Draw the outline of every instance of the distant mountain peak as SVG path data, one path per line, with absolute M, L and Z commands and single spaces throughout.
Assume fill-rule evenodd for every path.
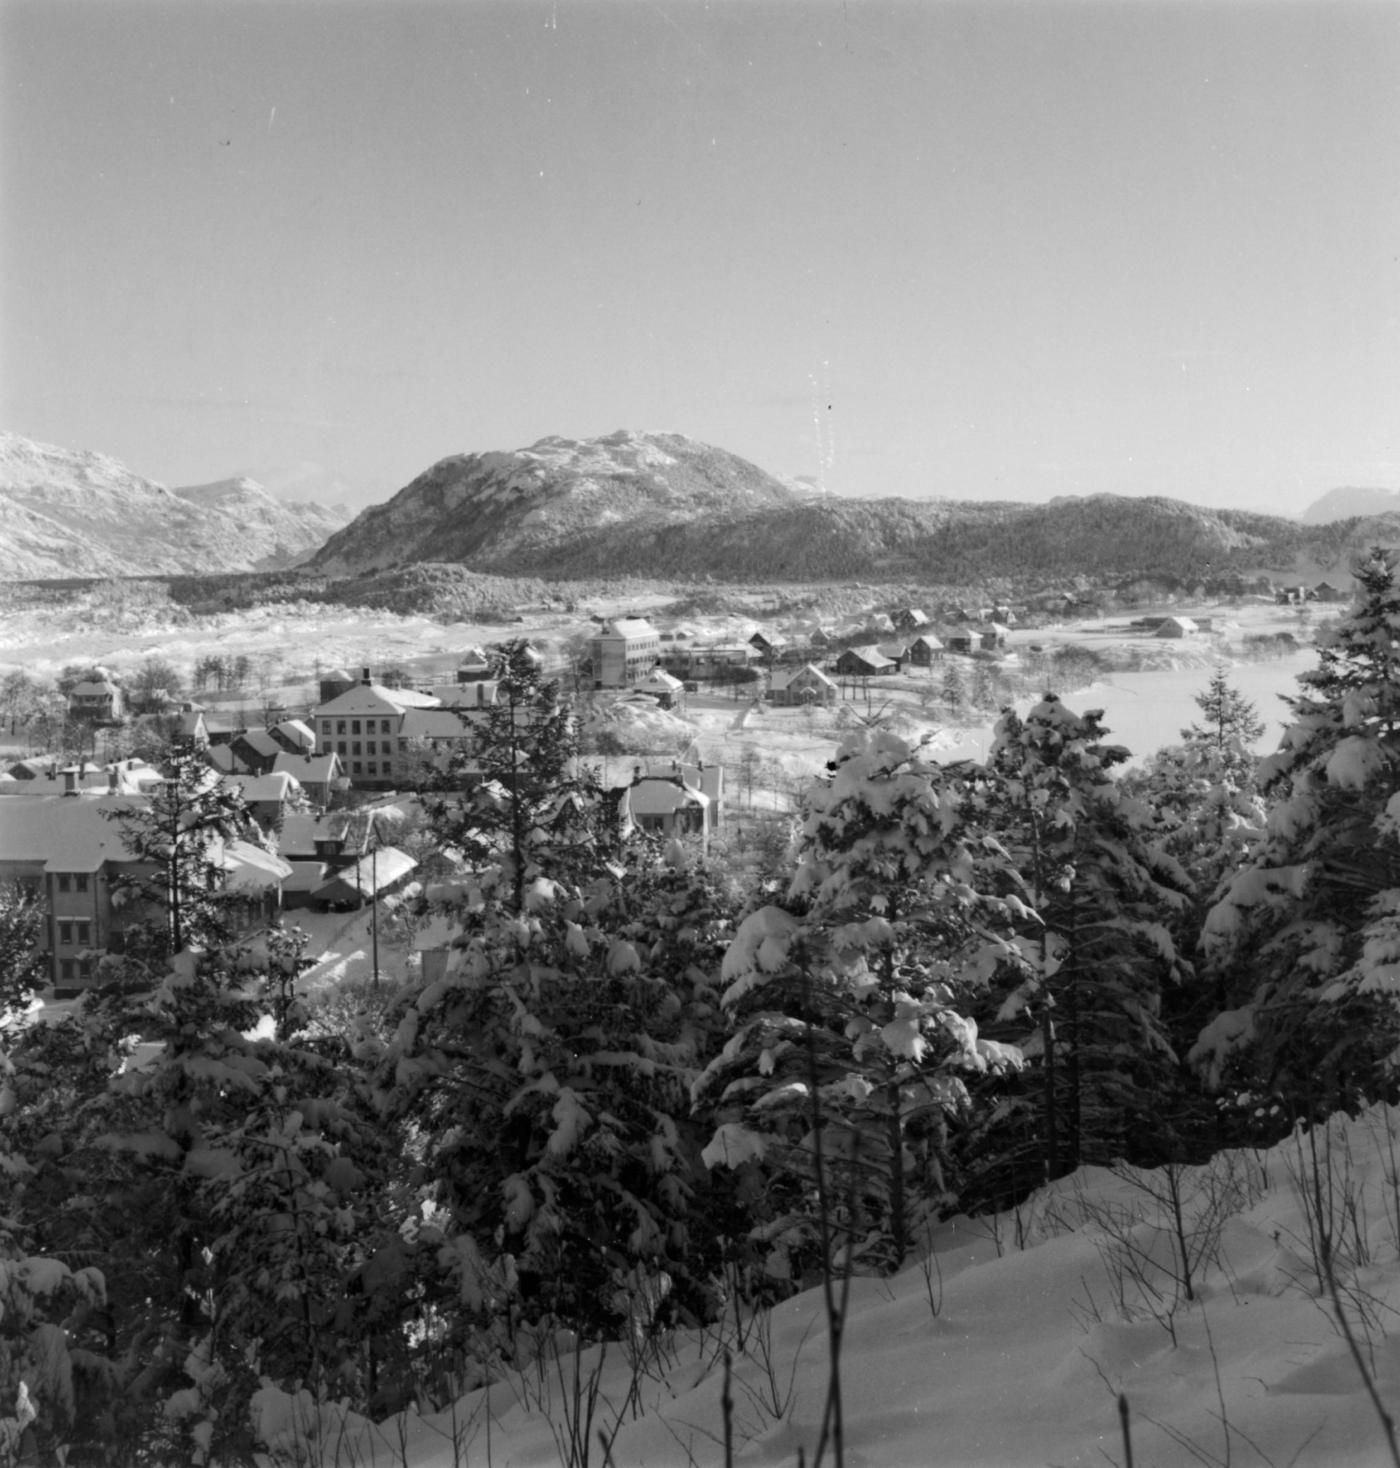
M 1300 518 L 1304 524 L 1319 525 L 1352 518 L 1376 516 L 1400 511 L 1400 491 L 1366 487 L 1340 487 L 1329 491 L 1313 502 L 1302 513 Z
M 281 505 L 254 481 L 242 477 L 174 491 L 140 475 L 108 454 L 44 444 L 12 432 L 0 432 L 0 561 L 0 574 L 19 579 L 34 579 L 272 569 L 298 563 L 349 517 L 344 513 Z

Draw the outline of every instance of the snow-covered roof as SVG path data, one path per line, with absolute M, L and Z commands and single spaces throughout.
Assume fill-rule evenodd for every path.
M 358 683 L 314 710 L 313 717 L 352 717 L 364 715 L 398 715 L 410 708 L 430 708 L 439 706 L 440 702 L 436 696 L 407 689 L 390 689 L 381 685 Z
M 275 771 L 261 775 L 225 775 L 225 784 L 240 790 L 245 801 L 249 802 L 290 801 L 301 791 L 300 781 L 290 771 Z
M 290 718 L 277 723 L 275 728 L 285 739 L 303 749 L 315 749 L 316 737 L 311 727 L 301 719 Z
M 646 692 L 661 692 L 673 694 L 684 689 L 684 682 L 662 669 L 656 668 L 646 677 L 634 685 L 635 690 Z
M 43 864 L 48 871 L 95 872 L 109 861 L 126 862 L 132 859 L 122 841 L 120 825 L 104 816 L 103 811 L 141 810 L 148 804 L 144 798 L 124 796 L 74 798 L 58 794 L 28 795 L 7 796 L 0 824 L 0 862 Z
M 796 669 L 779 669 L 774 671 L 770 678 L 769 685 L 770 691 L 781 691 L 798 681 L 805 683 L 816 683 L 832 690 L 838 687 L 837 683 L 824 672 L 813 664 L 807 663 Z
M 451 708 L 411 709 L 405 711 L 399 730 L 401 737 L 416 739 L 445 739 L 460 740 L 469 736 L 473 727 L 472 722 L 461 712 Z
M 680 776 L 644 775 L 623 792 L 621 807 L 624 814 L 642 815 L 649 814 L 669 814 L 684 806 L 705 808 L 710 804 L 710 797 L 686 783 Z
M 339 770 L 339 756 L 333 752 L 322 754 L 297 754 L 284 751 L 276 757 L 273 767 L 273 774 L 285 773 L 294 777 L 300 782 L 322 784 L 335 777 Z
M 290 864 L 279 856 L 245 840 L 230 839 L 211 851 L 211 862 L 225 873 L 225 890 L 234 892 L 245 891 L 257 891 L 280 885 L 293 872 Z
M 869 666 L 876 667 L 892 665 L 895 660 L 882 651 L 880 647 L 873 645 L 863 645 L 848 649 L 841 657 L 853 655 Z
M 331 876 L 313 895 L 319 901 L 340 902 L 373 897 L 376 891 L 382 892 L 396 884 L 416 867 L 417 863 L 406 853 L 392 846 L 384 846 Z
M 73 685 L 70 691 L 70 696 L 85 697 L 109 697 L 119 692 L 118 688 L 112 682 L 105 680 L 83 680 Z
M 604 636 L 611 635 L 632 638 L 643 638 L 654 637 L 658 635 L 652 625 L 647 619 L 638 617 L 619 617 L 610 621 L 599 633 Z

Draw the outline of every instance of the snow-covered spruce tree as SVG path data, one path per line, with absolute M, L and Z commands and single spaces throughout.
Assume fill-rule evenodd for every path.
M 497 701 L 473 720 L 471 737 L 450 764 L 442 784 L 449 793 L 430 803 L 435 828 L 475 869 L 492 869 L 508 908 L 522 912 L 527 888 L 536 876 L 571 862 L 575 850 L 587 860 L 615 818 L 602 801 L 591 771 L 579 764 L 577 720 L 555 681 L 544 679 L 537 657 L 522 639 L 491 649 L 491 662 L 497 682 Z
M 113 903 L 139 908 L 144 921 L 126 926 L 127 951 L 138 960 L 157 965 L 191 945 L 207 949 L 227 941 L 231 937 L 225 875 L 216 857 L 223 841 L 235 838 L 262 839 L 239 789 L 224 783 L 188 743 L 171 745 L 160 769 L 166 780 L 148 800 L 124 802 L 102 812 L 118 826 L 132 865 L 114 882 Z
M 513 884 L 485 868 L 459 912 L 462 929 L 446 977 L 409 991 L 399 1031 L 383 1063 L 385 1114 L 412 1124 L 433 1204 L 447 1216 L 443 1256 L 450 1267 L 465 1347 L 475 1353 L 515 1353 L 517 1324 L 559 1321 L 597 1340 L 636 1320 L 637 1301 L 671 1295 L 693 1313 L 716 1259 L 714 1235 L 695 1227 L 696 1190 L 706 1187 L 699 1157 L 705 1138 L 688 1116 L 689 1089 L 718 1018 L 711 982 L 731 921 L 726 885 L 700 862 L 661 861 L 649 843 L 635 842 L 621 858 L 583 863 L 575 845 L 571 865 L 532 876 L 517 905 Z
M 1251 861 L 1234 877 L 1206 919 L 1202 943 L 1209 967 L 1225 994 L 1224 1011 L 1204 1030 L 1192 1056 L 1214 1084 L 1245 1100 L 1256 1114 L 1272 1105 L 1279 1126 L 1392 1093 L 1400 1053 L 1400 796 L 1400 594 L 1396 553 L 1377 549 L 1354 569 L 1359 595 L 1350 613 L 1318 637 L 1319 665 L 1298 678 L 1302 690 L 1288 701 L 1293 715 L 1277 751 L 1260 761 L 1259 782 L 1269 804 L 1265 834 Z
M 1171 929 L 1180 952 L 1195 953 L 1207 911 L 1221 894 L 1223 885 L 1250 861 L 1264 831 L 1265 803 L 1256 783 L 1259 760 L 1250 747 L 1263 728 L 1252 708 L 1218 669 L 1206 691 L 1196 697 L 1206 718 L 1182 731 L 1183 743 L 1158 750 L 1140 770 L 1131 770 L 1122 778 L 1125 791 L 1152 806 L 1161 825 L 1161 847 L 1178 862 L 1190 880 L 1191 901 L 1177 912 Z M 1203 1026 L 1226 1005 L 1225 993 L 1216 982 L 1204 981 L 1176 986 L 1163 994 L 1163 1010 L 1178 1053 L 1186 1054 Z
M 352 1059 L 295 1043 L 296 1021 L 274 972 L 279 955 L 246 945 L 235 949 L 180 953 L 155 991 L 137 1001 L 111 989 L 15 1059 L 31 1169 L 15 1199 L 21 1236 L 30 1251 L 59 1253 L 72 1268 L 96 1267 L 109 1283 L 100 1325 L 106 1351 L 77 1361 L 87 1407 L 75 1418 L 83 1432 L 69 1441 L 100 1445 L 107 1463 L 147 1461 L 163 1453 L 203 1462 L 216 1450 L 242 1451 L 246 1401 L 259 1376 L 362 1396 L 367 1368 L 362 1302 L 347 1300 L 344 1281 L 379 1244 L 384 1229 L 367 1180 L 389 1166 L 397 1139 L 386 1136 L 356 1089 Z M 133 1033 L 159 1046 L 138 1065 L 125 1064 Z
M 1076 715 L 1055 694 L 1048 694 L 1022 719 L 1007 709 L 998 724 L 990 764 L 995 783 L 985 817 L 1012 857 L 1020 891 L 1035 917 L 1022 927 L 1031 971 L 1000 1007 L 998 1021 L 1035 1027 L 1019 1037 L 1031 1067 L 1023 1077 L 1026 1103 L 1038 1109 L 1034 1141 L 1044 1175 L 1058 1177 L 1086 1161 L 1149 1160 L 1170 1142 L 1163 1124 L 1164 1099 L 1176 1089 L 1178 1068 L 1160 1013 L 1162 989 L 1190 973 L 1171 936 L 1173 915 L 1189 900 L 1186 874 L 1157 844 L 1158 830 L 1152 807 L 1129 796 L 1112 773 L 1129 751 L 1105 743 L 1100 711 Z
M 1187 748 L 1210 749 L 1225 766 L 1232 770 L 1239 784 L 1248 782 L 1254 773 L 1253 744 L 1264 734 L 1264 725 L 1253 703 L 1231 685 L 1223 668 L 1216 668 L 1206 689 L 1194 698 L 1202 714 L 1201 722 L 1191 724 L 1180 733 Z
M 992 880 L 983 867 L 990 853 L 969 837 L 960 780 L 888 731 L 862 729 L 847 737 L 830 774 L 808 796 L 796 865 L 783 903 L 763 906 L 745 918 L 723 960 L 724 1002 L 735 1031 L 693 1088 L 696 1107 L 715 1127 L 705 1158 L 711 1167 L 757 1168 L 768 1179 L 767 1204 L 751 1234 L 766 1249 L 770 1273 L 787 1274 L 840 1245 L 896 1267 L 909 1246 L 914 1215 L 950 1200 L 943 1169 L 950 1122 L 968 1106 L 967 1077 L 1013 1071 L 1021 1062 L 1015 1048 L 983 1039 L 968 1016 L 968 999 L 1002 965 L 1021 961 L 1008 936 L 1019 899 L 991 896 Z M 833 1219 L 841 1225 L 841 1238 L 821 1237 Z

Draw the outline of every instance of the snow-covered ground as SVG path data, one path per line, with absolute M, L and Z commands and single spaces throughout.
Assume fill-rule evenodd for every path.
M 1318 1233 L 1302 1200 L 1314 1174 L 1309 1146 L 1296 1138 L 1269 1151 L 1228 1154 L 1183 1176 L 1186 1242 L 1196 1258 L 1188 1299 L 1165 1203 L 1165 1176 L 1087 1169 L 1040 1192 L 1016 1213 L 975 1220 L 958 1217 L 933 1228 L 926 1257 L 892 1278 L 854 1280 L 840 1361 L 846 1468 L 1084 1468 L 1126 1464 L 1118 1394 L 1127 1402 L 1134 1464 L 1148 1468 L 1378 1468 L 1393 1463 L 1376 1407 L 1315 1266 Z M 267 1390 L 254 1405 L 270 1442 L 289 1451 L 271 1461 L 407 1468 L 551 1468 L 577 1461 L 641 1468 L 724 1464 L 723 1351 L 734 1353 L 729 1422 L 735 1464 L 792 1468 L 802 1449 L 811 1468 L 828 1382 L 828 1335 L 820 1288 L 785 1302 L 738 1341 L 732 1326 L 665 1336 L 642 1360 L 618 1343 L 580 1357 L 582 1383 L 599 1379 L 587 1460 L 568 1457 L 574 1360 L 567 1351 L 439 1410 L 375 1425 L 333 1409 L 322 1421 L 324 1457 L 292 1458 L 293 1422 L 316 1423 L 308 1404 Z M 1360 1357 L 1383 1404 L 1400 1403 L 1399 1111 L 1380 1108 L 1332 1127 L 1318 1164 L 1339 1241 L 1336 1274 Z M 615 1438 L 605 1460 L 598 1431 Z

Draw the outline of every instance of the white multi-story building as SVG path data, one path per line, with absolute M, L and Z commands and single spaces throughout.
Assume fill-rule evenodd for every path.
M 647 676 L 660 660 L 661 643 L 659 634 L 645 618 L 621 617 L 608 624 L 593 638 L 591 652 L 595 687 L 628 687 Z

